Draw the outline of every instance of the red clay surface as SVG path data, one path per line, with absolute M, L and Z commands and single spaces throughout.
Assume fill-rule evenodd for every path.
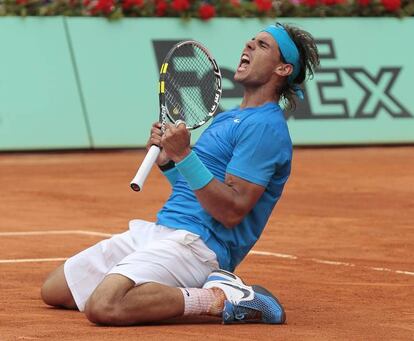
M 405 340 L 414 338 L 414 147 L 393 147 L 389 148 L 302 149 L 295 150 L 293 173 L 283 197 L 273 214 L 261 239 L 253 250 L 293 255 L 296 259 L 254 254 L 248 256 L 236 271 L 246 282 L 264 285 L 279 297 L 287 312 L 287 324 L 282 326 L 258 325 L 243 325 L 223 326 L 218 319 L 208 318 L 169 321 L 164 324 L 123 328 L 97 327 L 88 322 L 82 313 L 49 308 L 40 301 L 39 289 L 47 274 L 62 262 L 5 263 L 1 260 L 68 257 L 103 238 L 78 234 L 5 236 L 3 232 L 66 230 L 80 230 L 113 233 L 125 231 L 131 218 L 153 220 L 157 211 L 168 196 L 170 189 L 158 171 L 154 170 L 142 193 L 134 193 L 129 188 L 129 182 L 144 153 L 133 151 L 10 154 L 0 154 L 0 340 L 105 340 L 168 339 L 195 340 L 203 338 L 214 340 L 302 340 L 306 339 L 323 340 L 376 340 L 380 339 Z

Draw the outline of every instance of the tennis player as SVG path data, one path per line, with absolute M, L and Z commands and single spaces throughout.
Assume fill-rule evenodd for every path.
M 292 145 L 284 115 L 279 103 L 283 102 L 289 109 L 295 106 L 295 96 L 304 96 L 299 86 L 319 63 L 317 48 L 311 34 L 295 27 L 277 23 L 266 28 L 246 43 L 234 79 L 244 87 L 244 96 L 240 107 L 217 115 L 191 150 L 190 136 L 184 124 L 169 125 L 162 136 L 159 122 L 153 125 L 148 145 L 157 144 L 163 149 L 156 163 L 172 185 L 172 194 L 158 213 L 156 223 L 137 220 L 131 220 L 128 231 L 104 240 L 72 257 L 50 275 L 43 285 L 41 292 L 44 302 L 49 305 L 84 311 L 89 321 L 104 325 L 132 325 L 186 315 L 220 315 L 225 323 L 258 322 L 279 324 L 285 321 L 284 309 L 275 296 L 262 287 L 246 285 L 232 272 L 258 240 L 273 209 L 280 197 L 291 170 Z

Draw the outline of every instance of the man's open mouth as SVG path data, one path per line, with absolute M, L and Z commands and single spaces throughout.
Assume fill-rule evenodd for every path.
M 246 70 L 247 67 L 250 63 L 250 58 L 246 53 L 242 54 L 238 69 L 238 71 L 242 71 Z

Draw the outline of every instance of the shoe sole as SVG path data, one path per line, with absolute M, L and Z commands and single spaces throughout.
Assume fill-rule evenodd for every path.
M 278 322 L 278 324 L 284 324 L 286 321 L 286 314 L 282 305 L 276 297 L 269 291 L 263 287 L 262 287 L 258 285 L 253 285 L 252 287 L 255 292 L 268 296 L 272 297 L 276 302 L 282 311 L 281 322 Z

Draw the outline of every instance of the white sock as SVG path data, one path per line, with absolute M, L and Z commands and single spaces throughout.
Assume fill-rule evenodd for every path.
M 224 293 L 221 289 L 215 288 L 209 289 L 187 288 L 179 288 L 183 294 L 184 300 L 184 316 L 193 315 L 201 315 L 205 314 L 217 316 L 221 315 L 223 309 L 225 297 Z

